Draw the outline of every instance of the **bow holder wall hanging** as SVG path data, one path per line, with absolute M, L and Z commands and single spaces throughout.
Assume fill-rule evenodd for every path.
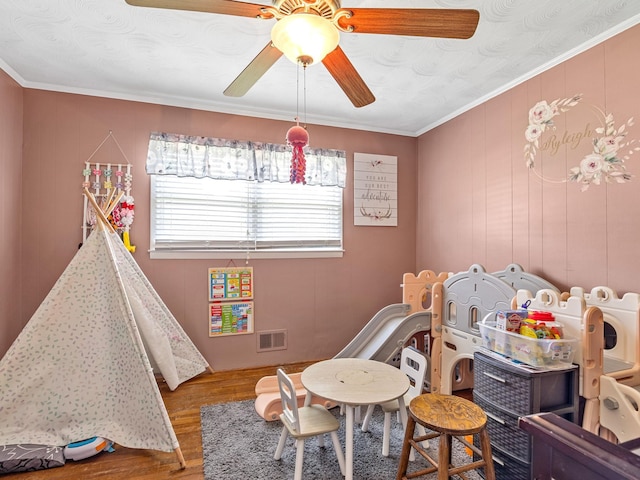
M 131 165 L 112 132 L 107 135 L 85 162 L 82 172 L 83 177 L 82 188 L 89 189 L 102 209 L 121 193 L 123 194 L 108 218 L 115 231 L 121 235 L 124 244 L 131 253 L 135 252 L 135 246 L 130 243 L 130 229 L 134 219 L 134 199 L 131 194 L 132 182 Z M 121 163 L 109 162 L 102 163 L 92 162 L 93 158 L 109 139 L 113 140 L 125 162 Z M 96 214 L 84 194 L 83 221 L 83 243 L 96 225 Z

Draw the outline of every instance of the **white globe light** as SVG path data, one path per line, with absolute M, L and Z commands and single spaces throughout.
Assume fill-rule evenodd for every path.
M 306 65 L 312 65 L 322 61 L 326 55 L 336 48 L 340 37 L 337 28 L 326 18 L 310 13 L 298 13 L 284 17 L 275 24 L 271 32 L 271 38 L 274 45 L 288 58 L 295 63 L 301 62 Z

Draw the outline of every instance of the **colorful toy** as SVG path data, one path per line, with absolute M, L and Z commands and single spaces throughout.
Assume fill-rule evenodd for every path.
M 101 437 L 93 437 L 88 439 L 68 444 L 64 449 L 63 453 L 66 459 L 77 461 L 85 459 L 95 455 L 103 451 L 113 451 L 112 442 Z
M 522 322 L 518 331 L 522 335 L 538 339 L 559 339 L 563 338 L 563 334 L 562 327 L 559 323 L 555 322 L 555 317 L 551 312 L 541 311 L 531 311 L 528 315 Z

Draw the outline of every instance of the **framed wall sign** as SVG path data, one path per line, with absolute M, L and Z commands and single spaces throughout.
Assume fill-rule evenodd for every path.
M 358 153 L 354 153 L 354 226 L 397 226 L 397 157 L 392 156 Z

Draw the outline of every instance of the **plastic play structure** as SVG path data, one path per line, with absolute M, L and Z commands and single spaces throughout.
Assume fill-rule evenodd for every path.
M 502 271 L 488 274 L 482 266 L 475 264 L 468 271 L 455 274 L 439 273 L 426 270 L 416 275 L 407 272 L 403 277 L 403 303 L 390 305 L 380 310 L 336 357 L 370 358 L 397 365 L 402 347 L 410 343 L 427 355 L 429 370 L 424 390 L 449 394 L 456 390 L 473 387 L 472 361 L 474 352 L 482 343 L 477 324 L 500 309 L 516 309 L 527 302 L 529 309 L 550 311 L 564 327 L 566 335 L 578 340 L 578 349 L 572 362 L 580 366 L 580 395 L 584 400 L 582 428 L 613 441 L 623 442 L 640 437 L 640 293 L 627 293 L 620 298 L 612 289 L 602 286 L 587 292 L 577 286 L 564 294 L 543 278 L 525 271 L 518 264 L 512 264 Z M 260 386 L 269 383 L 264 378 L 257 386 L 257 411 L 262 392 L 258 392 Z M 300 401 L 304 400 L 304 390 L 300 384 Z
M 538 276 L 525 272 L 520 265 L 511 264 L 502 271 L 489 275 L 481 265 L 472 265 L 468 271 L 455 274 L 425 270 L 416 275 L 407 272 L 403 276 L 403 303 L 389 305 L 381 309 L 343 349 L 334 358 L 366 358 L 399 365 L 399 355 L 403 347 L 410 342 L 429 357 L 429 372 L 425 385 L 426 389 L 435 392 L 450 393 L 454 390 L 472 387 L 473 381 L 470 365 L 475 348 L 479 346 L 481 341 L 477 323 L 490 311 L 509 308 L 518 288 L 556 288 Z M 266 376 L 256 384 L 256 411 L 267 420 L 277 419 L 281 408 L 275 376 Z M 299 374 L 293 374 L 292 378 L 299 384 L 298 397 L 302 403 L 306 393 L 299 382 Z M 314 399 L 322 404 L 326 405 L 326 399 Z
M 412 312 L 407 304 L 392 304 L 379 311 L 347 346 L 337 354 L 334 358 L 359 358 L 376 360 L 387 363 L 397 363 L 396 358 L 402 347 L 418 332 L 427 331 L 431 328 L 431 311 Z
M 473 264 L 469 270 L 449 277 L 443 284 L 443 294 L 441 324 L 436 318 L 431 328 L 434 341 L 431 354 L 432 363 L 431 374 L 431 391 L 450 395 L 455 390 L 470 388 L 474 385 L 471 367 L 474 352 L 481 344 L 480 334 L 477 324 L 488 314 L 503 309 L 510 309 L 517 291 L 521 289 L 534 293 L 542 289 L 557 291 L 556 287 L 535 274 L 525 272 L 519 264 L 510 264 L 504 270 L 489 274 L 481 265 Z
M 366 358 L 399 365 L 399 355 L 403 346 L 411 343 L 429 357 L 429 371 L 425 385 L 427 391 L 446 393 L 465 388 L 471 388 L 473 381 L 471 366 L 474 351 L 482 342 L 477 324 L 488 312 L 510 308 L 518 288 L 534 289 L 547 288 L 556 290 L 554 286 L 540 277 L 524 271 L 520 265 L 510 264 L 502 271 L 489 275 L 481 265 L 472 265 L 468 271 L 453 275 L 445 272 L 437 274 L 430 270 L 423 270 L 417 275 L 408 272 L 403 275 L 403 302 L 383 307 L 334 358 Z M 281 408 L 275 376 L 266 376 L 256 384 L 256 411 L 267 420 L 278 418 Z M 292 379 L 299 384 L 298 397 L 302 403 L 306 394 L 299 381 L 299 374 L 293 374 Z M 314 399 L 322 404 L 327 404 L 325 399 Z
M 512 287 L 498 278 L 486 273 L 481 265 L 472 265 L 468 272 L 461 272 L 450 277 L 443 283 L 443 308 L 440 323 L 434 322 L 432 333 L 434 338 L 431 356 L 432 365 L 431 376 L 431 392 L 451 394 L 454 389 L 454 371 L 458 365 L 457 383 L 459 387 L 472 386 L 473 380 L 469 364 L 465 359 L 471 360 L 475 349 L 482 344 L 477 323 L 489 312 L 508 308 L 515 293 Z
M 399 355 L 403 347 L 417 334 L 421 332 L 427 332 L 432 329 L 433 316 L 438 317 L 442 309 L 442 296 L 437 285 L 441 284 L 449 277 L 449 273 L 436 274 L 429 270 L 424 270 L 417 276 L 407 272 L 403 276 L 403 303 L 390 305 L 380 310 L 365 326 L 347 346 L 345 346 L 334 358 L 355 358 L 372 359 L 388 363 L 399 364 Z M 426 308 L 425 303 L 430 304 Z
M 441 284 L 432 285 L 432 294 L 440 297 L 441 315 L 432 314 L 431 335 L 433 343 L 430 354 L 430 392 L 450 393 L 456 389 L 472 387 L 471 361 L 474 351 L 479 345 L 477 322 L 501 308 L 518 308 L 528 301 L 529 309 L 550 311 L 565 328 L 566 335 L 580 340 L 574 362 L 580 366 L 580 394 L 585 401 L 582 425 L 584 429 L 614 441 L 624 442 L 640 437 L 640 293 L 627 293 L 621 298 L 609 287 L 596 287 L 589 294 L 579 287 L 572 288 L 569 293 L 562 293 L 545 279 L 523 271 L 519 265 L 511 264 L 504 271 L 489 274 L 479 265 L 472 265 L 469 271 L 450 276 Z

